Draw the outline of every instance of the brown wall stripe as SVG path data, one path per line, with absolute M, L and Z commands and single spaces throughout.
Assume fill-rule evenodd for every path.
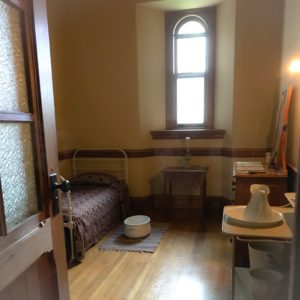
M 196 148 L 190 149 L 191 156 L 213 156 L 236 157 L 264 157 L 266 152 L 271 150 L 268 148 L 259 149 L 239 148 L 218 148 Z M 133 150 L 135 149 L 125 150 L 127 154 L 128 158 L 139 158 L 157 156 L 182 156 L 186 153 L 184 148 L 150 148 L 146 149 L 141 149 Z M 116 152 L 111 150 L 89 150 L 81 152 L 80 157 L 115 157 L 119 155 Z M 64 160 L 72 158 L 75 151 L 75 150 L 60 151 L 58 155 L 59 160 Z
M 187 137 L 189 137 L 193 139 L 201 138 L 202 139 L 223 139 L 225 134 L 225 130 L 207 129 L 203 129 L 183 130 L 185 129 L 178 130 L 174 129 L 176 130 L 169 130 L 153 131 L 149 132 L 151 133 L 152 139 L 184 139 Z
M 222 148 L 223 156 L 228 157 L 265 157 L 265 153 L 268 152 L 272 151 L 271 150 L 270 148 L 265 148 L 259 149 L 261 148 L 253 149 L 249 149 L 243 148 L 239 149 L 231 148 Z
M 68 150 L 64 151 L 59 151 L 58 155 L 58 159 L 61 161 L 62 160 L 66 160 L 72 158 L 75 151 L 76 150 Z

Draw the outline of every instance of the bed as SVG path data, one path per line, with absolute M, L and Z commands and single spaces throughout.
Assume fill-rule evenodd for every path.
M 129 200 L 128 193 L 128 162 L 126 153 L 121 149 L 80 149 L 74 152 L 72 160 L 73 176 L 70 180 L 71 188 L 71 192 L 63 194 L 62 200 L 67 252 L 69 265 L 75 260 L 81 260 L 85 255 L 86 250 L 92 246 L 117 224 L 127 216 Z

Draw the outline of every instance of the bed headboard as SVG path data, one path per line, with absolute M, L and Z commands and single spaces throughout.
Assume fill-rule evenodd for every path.
M 126 152 L 124 150 L 117 148 L 89 148 L 87 149 L 79 149 L 74 152 L 72 160 L 72 166 L 73 176 L 80 174 L 92 172 L 100 172 L 113 175 L 120 179 L 124 181 L 128 184 L 128 160 Z

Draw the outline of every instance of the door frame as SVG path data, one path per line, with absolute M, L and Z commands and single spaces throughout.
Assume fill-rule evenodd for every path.
M 46 154 L 48 177 L 48 179 L 51 173 L 59 171 L 58 160 L 58 154 L 55 117 L 54 100 L 52 74 L 49 35 L 46 5 L 46 0 L 32 0 L 33 6 L 35 35 L 36 40 L 37 69 L 39 74 L 40 92 L 40 96 L 43 101 L 42 114 L 44 122 L 44 138 L 46 146 Z M 65 248 L 65 240 L 61 212 L 53 217 L 52 208 L 50 182 L 48 188 L 48 194 L 50 204 L 51 226 L 54 259 L 56 264 L 59 298 L 65 300 L 69 299 L 69 288 L 67 268 L 67 262 Z M 61 198 L 60 201 L 60 209 L 61 207 Z
M 299 152 L 298 158 L 297 175 L 297 180 L 295 208 L 293 235 L 292 252 L 290 264 L 290 269 L 289 292 L 289 300 L 295 300 L 300 299 L 300 285 L 296 283 L 300 273 L 300 252 L 299 254 L 300 248 L 300 209 L 299 205 L 300 197 L 300 150 Z
M 26 39 L 27 43 L 24 48 L 24 53 L 28 60 L 25 64 L 27 80 L 28 92 L 32 99 L 31 105 L 36 113 L 32 117 L 30 113 L 8 114 L 1 121 L 16 122 L 19 117 L 21 121 L 35 122 L 35 133 L 32 138 L 36 151 L 42 154 L 35 157 L 39 169 L 36 180 L 38 184 L 38 192 L 42 200 L 39 204 L 40 212 L 30 217 L 8 233 L 0 238 L 0 260 L 4 261 L 10 277 L 2 287 L 8 286 L 19 274 L 33 263 L 41 270 L 48 270 L 42 280 L 40 289 L 44 294 L 46 299 L 54 299 L 69 300 L 69 289 L 63 221 L 61 210 L 57 215 L 53 215 L 52 202 L 52 193 L 49 178 L 50 174 L 59 171 L 58 164 L 58 157 L 52 75 L 49 37 L 46 4 L 46 0 L 2 0 L 17 8 L 23 8 L 26 16 L 24 20 Z M 1 221 L 2 234 L 6 234 L 5 221 Z M 57 293 L 50 290 L 54 285 L 58 289 Z M 22 252 L 22 245 L 26 246 L 26 251 Z M 35 260 L 37 255 L 41 255 L 41 259 Z M 61 209 L 61 198 L 59 203 Z

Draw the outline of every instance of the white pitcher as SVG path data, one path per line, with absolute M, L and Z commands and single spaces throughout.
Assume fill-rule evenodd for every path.
M 270 191 L 268 186 L 267 185 L 259 184 L 252 184 L 250 187 L 251 197 L 245 209 L 244 214 L 244 219 L 248 221 L 258 222 L 267 221 L 271 221 L 272 219 L 272 210 L 269 204 L 268 197 Z

